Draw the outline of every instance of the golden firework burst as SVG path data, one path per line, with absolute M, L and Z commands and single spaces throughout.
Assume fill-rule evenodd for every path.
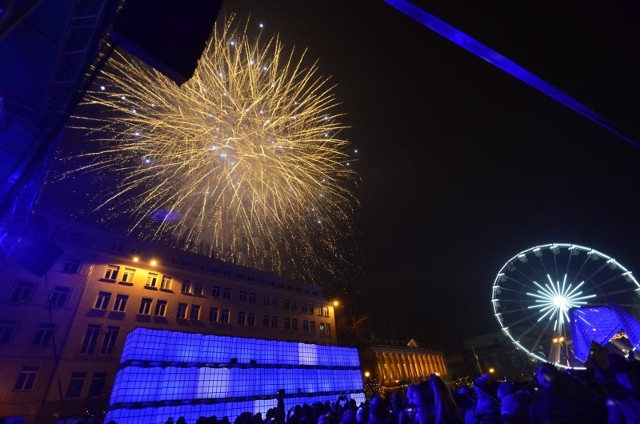
M 79 164 L 71 171 L 115 174 L 117 184 L 97 203 L 96 210 L 107 211 L 110 218 L 130 217 L 129 231 L 143 238 L 179 244 L 180 248 L 224 259 L 234 257 L 240 264 L 318 283 L 319 275 L 335 276 L 352 257 L 346 245 L 352 246 L 354 212 L 359 205 L 355 192 L 360 178 L 351 166 L 350 142 L 340 137 L 346 127 L 329 78 L 318 76 L 317 62 L 305 66 L 307 51 L 287 53 L 277 34 L 264 42 L 260 34 L 252 40 L 248 33 L 249 19 L 243 26 L 232 17 L 217 25 L 192 78 L 181 86 L 126 54 L 116 51 L 84 98 L 70 126 L 87 131 L 93 149 L 73 158 Z

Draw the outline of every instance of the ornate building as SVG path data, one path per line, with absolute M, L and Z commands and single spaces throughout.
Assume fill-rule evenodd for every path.
M 385 392 L 395 390 L 401 386 L 427 380 L 432 373 L 447 379 L 448 375 L 443 351 L 435 348 L 419 346 L 415 340 L 411 339 L 408 343 L 386 340 L 376 340 L 360 349 L 361 365 L 366 378 L 376 382 L 380 390 Z
M 34 217 L 19 239 L 0 260 L 1 279 L 0 292 L 0 422 L 49 423 L 65 417 L 79 417 L 86 412 L 98 414 L 107 404 L 126 336 L 137 327 L 217 335 L 336 345 L 334 309 L 320 287 L 301 283 L 239 265 L 144 242 L 66 220 Z

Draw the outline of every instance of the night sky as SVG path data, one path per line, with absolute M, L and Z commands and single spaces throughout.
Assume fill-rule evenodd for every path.
M 285 47 L 308 48 L 308 58 L 318 59 L 321 74 L 331 76 L 350 127 L 344 134 L 360 152 L 355 166 L 362 178 L 359 196 L 363 206 L 356 220 L 366 266 L 360 294 L 344 300 L 372 315 L 375 337 L 401 339 L 408 338 L 443 347 L 448 354 L 459 351 L 465 338 L 500 330 L 490 304 L 492 283 L 503 264 L 518 252 L 537 245 L 557 242 L 586 245 L 617 259 L 630 270 L 640 273 L 640 260 L 635 247 L 640 237 L 637 215 L 640 204 L 640 149 L 421 25 L 382 0 L 269 0 L 224 0 L 218 19 L 231 12 L 265 25 L 264 34 L 279 33 Z M 546 1 L 494 1 L 416 1 L 419 6 L 509 58 L 612 121 L 616 127 L 640 143 L 637 100 L 640 96 L 640 7 L 629 0 L 606 3 L 591 1 L 569 4 Z
M 460 349 L 464 338 L 499 330 L 490 303 L 493 280 L 504 263 L 519 252 L 536 245 L 556 242 L 586 245 L 615 258 L 633 272 L 640 269 L 636 246 L 640 233 L 637 216 L 640 203 L 640 149 L 419 24 L 383 1 L 268 1 L 226 0 L 220 13 L 234 12 L 265 24 L 265 31 L 278 32 L 287 46 L 308 47 L 310 57 L 319 57 L 321 73 L 332 76 L 347 114 L 346 121 L 352 128 L 346 136 L 360 152 L 357 168 L 363 179 L 360 196 L 364 207 L 358 221 L 366 263 L 360 303 L 373 316 L 376 337 L 409 338 L 443 346 L 450 354 Z M 640 96 L 640 12 L 631 0 L 608 4 L 592 1 L 568 4 L 546 1 L 482 1 L 416 1 L 422 8 L 482 42 L 609 119 L 618 129 L 640 142 L 637 100 Z

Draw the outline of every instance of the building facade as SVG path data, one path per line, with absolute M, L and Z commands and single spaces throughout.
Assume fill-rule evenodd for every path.
M 66 417 L 100 416 L 107 404 L 127 333 L 138 327 L 230 336 L 336 345 L 334 309 L 320 287 L 293 281 L 262 271 L 141 241 L 63 219 L 35 217 L 0 261 L 3 279 L 0 290 L 0 422 L 19 422 L 44 424 L 63 421 Z
M 408 343 L 389 340 L 376 340 L 360 349 L 361 364 L 365 377 L 365 383 L 368 379 L 383 392 L 390 392 L 408 384 L 414 384 L 428 379 L 431 374 L 436 374 L 445 379 L 449 378 L 445 362 L 444 352 L 439 349 L 419 346 L 415 340 L 411 339 Z

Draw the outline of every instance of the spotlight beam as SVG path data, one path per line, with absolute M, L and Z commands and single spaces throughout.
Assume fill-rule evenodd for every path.
M 430 29 L 509 74 L 585 117 L 610 132 L 636 147 L 640 149 L 640 144 L 615 128 L 609 121 L 586 106 L 504 56 L 454 27 L 405 0 L 383 0 L 388 4 Z

